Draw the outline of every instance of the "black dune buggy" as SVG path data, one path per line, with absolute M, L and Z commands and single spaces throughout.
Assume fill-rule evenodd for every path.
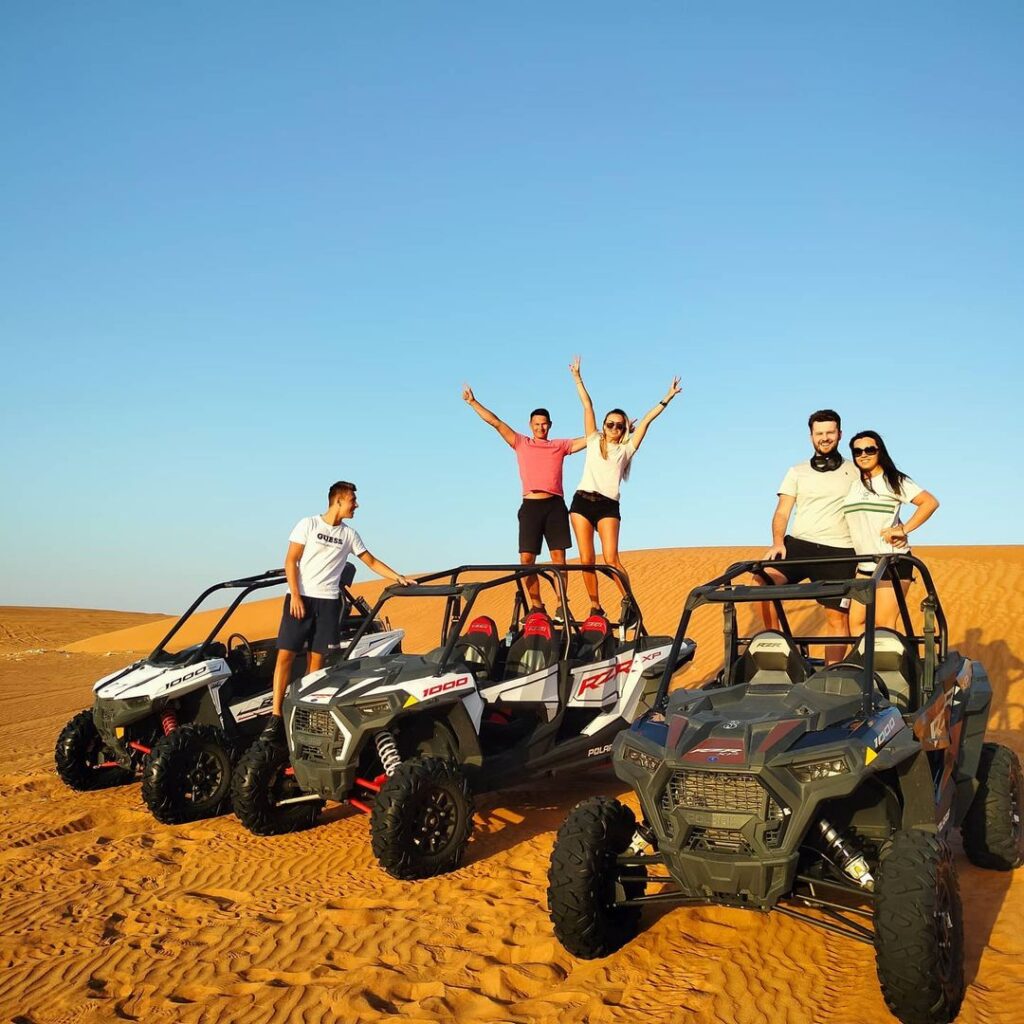
M 878 976 L 888 1008 L 906 1024 L 952 1021 L 964 994 L 962 912 L 949 834 L 959 827 L 967 856 L 976 866 L 1007 871 L 1024 863 L 1021 766 L 1011 749 L 984 740 L 992 689 L 983 666 L 948 648 L 946 621 L 927 566 L 911 555 L 878 556 L 872 577 L 837 582 L 776 585 L 770 589 L 781 628 L 740 636 L 735 606 L 765 600 L 768 589 L 736 582 L 748 573 L 763 573 L 764 562 L 741 562 L 689 594 L 667 664 L 683 647 L 693 611 L 717 603 L 724 611 L 724 669 L 701 689 L 670 692 L 667 672 L 653 707 L 615 740 L 613 762 L 617 776 L 634 787 L 643 813 L 640 824 L 622 803 L 601 797 L 578 804 L 559 831 L 550 866 L 548 898 L 556 935 L 569 951 L 584 958 L 605 957 L 638 932 L 641 908 L 648 903 L 718 904 L 786 914 L 874 946 Z M 843 597 L 865 605 L 866 629 L 861 637 L 793 636 L 783 603 Z M 924 586 L 922 634 L 916 634 L 894 569 L 901 558 L 912 563 Z M 886 579 L 894 584 L 904 631 L 874 628 L 876 587 Z M 809 644 L 852 644 L 844 662 L 825 666 L 808 658 Z
M 345 801 L 370 815 L 372 850 L 386 871 L 399 878 L 428 877 L 458 866 L 472 828 L 472 793 L 521 783 L 541 774 L 607 760 L 614 736 L 651 705 L 672 639 L 647 635 L 638 608 L 627 626 L 596 614 L 581 622 L 571 618 L 566 592 L 566 577 L 593 566 L 498 566 L 463 566 L 385 589 L 371 614 L 379 617 L 385 605 L 412 599 L 431 598 L 445 602 L 439 647 L 426 653 L 360 657 L 355 649 L 363 634 L 357 633 L 349 652 L 331 668 L 307 677 L 285 698 L 284 715 L 288 749 L 261 740 L 253 745 L 236 769 L 233 790 L 234 810 L 248 829 L 261 835 L 291 831 L 313 824 L 325 800 Z M 537 578 L 558 613 L 528 612 L 524 580 Z M 673 669 L 693 657 L 693 645 L 678 644 Z M 615 579 L 617 571 L 600 565 L 595 571 Z M 509 624 L 502 635 L 494 619 L 497 613 Z
M 219 641 L 236 609 L 252 593 L 286 584 L 283 568 L 210 586 L 194 601 L 150 655 L 96 682 L 93 706 L 76 714 L 62 730 L 55 747 L 55 763 L 60 778 L 73 789 L 88 790 L 129 782 L 142 772 L 142 797 L 158 821 L 176 823 L 221 813 L 230 797 L 231 767 L 261 727 L 271 708 L 275 644 L 274 638 L 251 642 L 238 631 Z M 343 584 L 342 635 L 348 639 L 362 626 L 363 651 L 388 651 L 401 643 L 402 631 L 388 632 L 370 616 L 367 603 L 348 589 L 355 569 L 347 565 Z M 209 596 L 224 591 L 238 592 L 203 641 L 173 651 L 172 641 Z M 296 660 L 296 672 L 301 673 L 301 659 Z

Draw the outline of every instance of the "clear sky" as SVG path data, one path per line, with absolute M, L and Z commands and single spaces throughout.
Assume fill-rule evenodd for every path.
M 599 414 L 617 404 L 640 416 L 679 373 L 685 392 L 654 425 L 623 492 L 622 549 L 764 543 L 783 470 L 809 453 L 805 418 L 815 407 L 837 407 L 847 430 L 878 429 L 901 467 L 943 502 L 918 543 L 1022 543 L 1021 388 L 1024 315 L 1024 5 L 948 3 L 257 3 L 8 3 L 0 16 L 0 429 L 0 602 L 177 611 L 207 583 L 280 565 L 294 521 L 325 508 L 326 486 L 339 477 L 360 485 L 356 526 L 373 552 L 405 573 L 515 557 L 518 480 L 512 451 L 460 401 L 461 384 L 519 430 L 536 404 L 552 409 L 553 437 L 579 434 L 582 417 L 566 364 L 578 352 Z M 565 465 L 570 494 L 583 466 L 579 455 Z

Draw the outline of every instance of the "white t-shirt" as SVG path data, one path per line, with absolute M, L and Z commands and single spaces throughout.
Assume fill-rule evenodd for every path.
M 910 553 L 910 546 L 898 547 L 882 540 L 879 532 L 885 528 L 900 524 L 899 512 L 902 503 L 911 502 L 924 490 L 908 477 L 903 482 L 901 495 L 894 494 L 883 473 L 871 477 L 872 491 L 863 483 L 858 472 L 858 478 L 849 490 L 843 506 L 843 513 L 849 528 L 855 551 L 860 554 Z M 875 567 L 873 563 L 863 563 L 857 567 L 871 572 Z
M 796 497 L 795 516 L 789 534 L 795 538 L 828 546 L 848 548 L 852 547 L 851 537 L 843 513 L 843 505 L 853 483 L 859 479 L 859 472 L 851 462 L 844 460 L 839 468 L 831 471 L 820 472 L 812 468 L 808 461 L 797 464 L 788 470 L 778 490 L 778 494 Z
M 299 562 L 299 591 L 302 596 L 330 599 L 337 598 L 340 592 L 340 577 L 344 566 L 350 554 L 359 555 L 367 550 L 357 532 L 344 523 L 334 526 L 327 524 L 319 514 L 301 519 L 288 537 L 291 542 L 304 545 L 304 550 Z
M 618 500 L 622 478 L 636 450 L 631 439 L 622 444 L 606 443 L 607 459 L 602 457 L 601 448 L 601 432 L 593 432 L 587 439 L 584 469 L 578 490 L 596 492 L 613 500 Z

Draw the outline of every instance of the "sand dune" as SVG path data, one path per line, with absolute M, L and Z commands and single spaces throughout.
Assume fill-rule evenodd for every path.
M 329 807 L 317 829 L 269 840 L 251 836 L 231 817 L 176 828 L 157 825 L 142 805 L 137 786 L 86 794 L 67 791 L 52 772 L 52 747 L 63 721 L 90 701 L 90 682 L 159 642 L 169 624 L 91 611 L 2 609 L 0 754 L 2 917 L 0 921 L 0 1011 L 4 1018 L 41 1024 L 97 1024 L 114 1020 L 205 1022 L 266 1021 L 437 1021 L 594 1022 L 671 1021 L 816 1024 L 890 1020 L 878 990 L 871 949 L 782 917 L 711 908 L 648 912 L 639 938 L 602 962 L 576 961 L 554 940 L 545 908 L 546 868 L 555 831 L 574 802 L 595 793 L 625 793 L 609 772 L 478 798 L 476 830 L 465 866 L 454 874 L 417 884 L 397 883 L 377 867 L 369 850 L 367 818 L 342 807 Z M 920 549 L 932 568 L 948 614 L 953 644 L 985 664 L 996 688 L 991 728 L 995 737 L 1024 755 L 1024 639 L 1018 626 L 1024 607 L 1024 547 Z M 1024 871 L 1012 876 L 974 869 L 958 851 L 966 918 L 968 991 L 960 1019 L 975 1024 L 1021 1021 L 1024 990 L 1024 939 L 1015 921 L 1024 911 Z M 651 631 L 672 633 L 688 588 L 759 548 L 640 551 L 625 556 Z M 720 621 L 711 610 L 695 623 L 699 662 L 679 678 L 693 684 L 721 663 Z M 410 648 L 434 642 L 432 612 L 408 601 L 392 624 L 407 628 Z M 281 604 L 276 599 L 248 607 L 242 630 L 253 639 L 274 634 Z M 372 598 L 382 583 L 356 587 Z

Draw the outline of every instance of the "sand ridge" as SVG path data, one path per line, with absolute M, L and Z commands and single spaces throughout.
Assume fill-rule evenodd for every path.
M 135 786 L 82 795 L 63 788 L 52 769 L 52 746 L 63 721 L 89 703 L 91 682 L 155 645 L 168 626 L 158 620 L 85 640 L 64 609 L 32 628 L 69 644 L 65 652 L 4 652 L 0 658 L 5 716 L 0 725 L 0 885 L 0 1010 L 5 1018 L 44 1024 L 113 1021 L 409 1021 L 720 1021 L 819 1024 L 890 1019 L 878 990 L 871 949 L 780 916 L 714 908 L 679 908 L 646 913 L 639 937 L 606 960 L 587 962 L 572 958 L 554 939 L 546 911 L 546 867 L 555 831 L 575 801 L 599 792 L 633 799 L 607 770 L 478 798 L 475 834 L 463 869 L 422 883 L 397 883 L 376 866 L 369 849 L 367 818 L 333 805 L 310 832 L 270 839 L 252 836 L 231 816 L 185 826 L 160 826 L 149 816 Z M 986 664 L 995 689 L 992 736 L 1024 754 L 1024 642 L 1018 628 L 1024 584 L 1024 547 L 919 549 L 932 568 L 949 618 L 953 645 Z M 968 993 L 959 1020 L 981 1024 L 1019 1021 L 1024 982 L 1024 939 L 1015 921 L 1024 910 L 1024 871 L 1015 876 L 974 869 L 957 850 L 966 921 Z M 760 548 L 637 551 L 624 556 L 651 631 L 671 633 L 689 588 Z M 700 657 L 680 682 L 695 683 L 721 661 L 720 619 L 713 611 L 693 623 Z M 407 602 L 409 649 L 433 629 Z M 274 598 L 250 625 L 273 636 L 281 604 Z M 372 597 L 383 583 L 356 588 Z

